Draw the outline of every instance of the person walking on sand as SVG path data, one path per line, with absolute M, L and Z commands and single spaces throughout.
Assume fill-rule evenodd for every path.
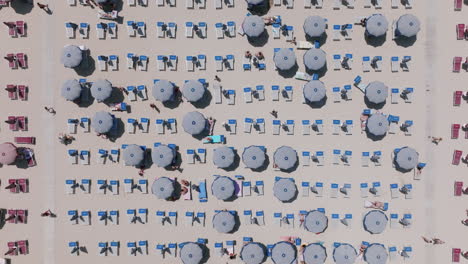
M 42 213 L 41 212 L 41 217 L 54 217 L 55 215 L 49 208 L 48 210 Z
M 39 8 L 47 12 L 51 11 L 50 10 L 48 6 L 48 4 L 43 4 L 38 2 L 37 4 Z
M 153 110 L 154 108 L 159 114 L 160 111 L 156 105 L 157 104 L 151 103 L 150 106 Z
M 444 139 L 441 137 L 429 137 L 431 138 L 431 142 L 437 145 Z
M 214 80 L 215 78 L 215 81 L 221 82 L 221 78 L 220 80 L 219 76 L 215 75 Z
M 46 107 L 48 106 L 44 107 L 45 110 L 50 113 L 54 115 L 56 114 L 56 110 L 55 112 L 54 108 L 50 107 Z
M 273 110 L 269 113 L 276 118 L 278 117 L 278 111 L 274 110 Z

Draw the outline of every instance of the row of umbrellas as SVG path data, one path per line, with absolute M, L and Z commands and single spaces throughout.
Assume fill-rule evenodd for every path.
M 151 156 L 153 163 L 160 167 L 167 167 L 171 165 L 176 157 L 176 150 L 166 145 L 161 144 L 156 146 L 152 149 Z M 143 162 L 145 154 L 145 150 L 140 146 L 134 144 L 126 146 L 123 152 L 123 158 L 126 165 L 131 166 L 138 166 Z
M 206 88 L 204 84 L 197 80 L 189 80 L 184 83 L 181 91 L 186 100 L 190 102 L 198 102 L 205 96 Z M 175 86 L 173 83 L 166 80 L 158 80 L 153 87 L 152 93 L 154 98 L 159 101 L 164 102 L 173 100 L 175 96 Z M 110 97 L 112 93 L 112 84 L 107 80 L 98 80 L 91 85 L 91 94 L 96 100 L 101 102 L 104 101 Z M 83 88 L 79 81 L 75 79 L 68 80 L 62 85 L 61 94 L 66 100 L 71 101 L 78 99 L 81 95 Z
M 270 251 L 270 256 L 273 262 L 277 264 L 290 264 L 296 261 L 298 253 L 296 246 L 288 242 L 283 241 L 274 244 Z M 257 242 L 250 242 L 243 245 L 239 255 L 242 261 L 246 264 L 259 264 L 264 262 L 267 257 L 267 249 L 264 244 Z M 185 243 L 180 251 L 180 256 L 184 264 L 200 264 L 206 256 L 206 249 L 204 245 L 192 242 Z M 312 243 L 305 246 L 302 253 L 306 264 L 324 264 L 327 258 L 327 250 L 322 244 L 316 243 Z M 351 245 L 347 243 L 338 243 L 333 250 L 333 260 L 338 264 L 353 264 L 358 255 L 356 249 Z M 388 258 L 388 254 L 384 245 L 377 243 L 373 243 L 366 248 L 363 254 L 364 260 L 369 264 L 385 264 Z
M 397 35 L 405 37 L 412 37 L 416 36 L 420 29 L 420 22 L 418 18 L 411 14 L 407 14 L 400 16 L 396 23 L 396 27 Z M 385 35 L 388 29 L 388 21 L 384 15 L 380 14 L 373 14 L 367 18 L 366 25 L 366 34 L 375 37 L 379 37 Z M 325 32 L 327 25 L 327 20 L 319 16 L 310 16 L 305 19 L 303 26 L 304 31 L 310 38 L 317 38 L 322 36 Z M 260 16 L 250 15 L 245 17 L 242 26 L 244 31 L 247 36 L 252 38 L 261 36 L 265 29 L 265 24 Z

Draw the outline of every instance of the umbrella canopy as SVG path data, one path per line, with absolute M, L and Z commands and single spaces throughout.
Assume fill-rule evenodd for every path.
M 383 244 L 373 243 L 366 248 L 364 252 L 364 260 L 369 264 L 383 264 L 387 263 L 388 254 L 386 249 Z
M 94 129 L 96 133 L 106 133 L 110 131 L 113 125 L 114 118 L 110 113 L 103 111 L 102 111 L 95 113 L 95 114 L 91 120 L 91 124 Z
M 375 210 L 373 210 L 369 212 L 364 216 L 363 224 L 365 230 L 372 234 L 378 234 L 382 233 L 385 229 L 388 221 L 388 216 L 387 218 L 386 214 L 381 211 Z
M 190 80 L 186 82 L 185 82 L 183 87 L 181 91 L 183 96 L 190 102 L 196 102 L 203 98 L 204 95 L 206 90 L 205 86 L 199 81 L 197 80 Z
M 202 247 L 199 244 L 191 242 L 189 242 L 184 244 L 184 245 L 180 250 L 180 257 L 183 263 L 184 264 L 200 264 L 203 259 L 203 255 L 204 256 Z
M 315 103 L 319 102 L 325 98 L 326 94 L 326 89 L 324 83 L 318 80 L 311 80 L 303 86 L 303 94 L 307 101 L 312 102 L 310 103 Z
M 94 82 L 93 83 L 91 87 L 91 93 L 94 98 L 99 102 L 105 101 L 107 99 L 111 96 L 112 92 L 112 84 L 107 80 L 98 80 Z
M 357 254 L 356 250 L 352 245 L 345 243 L 343 243 L 334 249 L 333 256 L 334 260 L 336 264 L 352 264 L 354 263 L 357 256 Z
M 325 263 L 327 257 L 326 248 L 320 244 L 313 243 L 306 246 L 303 252 L 304 259 L 306 264 L 321 264 Z
M 152 90 L 152 94 L 155 99 L 159 101 L 164 102 L 168 101 L 173 99 L 174 93 L 174 84 L 166 80 L 160 80 L 156 82 L 155 82 Z
M 389 128 L 389 123 L 386 116 L 380 113 L 376 113 L 376 114 L 371 115 L 368 119 L 366 124 L 367 130 L 370 133 L 376 136 L 382 136 L 386 134 Z
M 240 253 L 240 257 L 243 261 L 246 264 L 259 264 L 263 263 L 263 262 L 266 257 L 265 246 L 262 244 L 254 242 L 249 242 L 243 246 Z
M 278 167 L 279 168 L 283 170 L 287 170 L 293 168 L 297 161 L 297 152 L 292 148 L 288 146 L 282 146 L 275 151 L 274 156 L 274 162 Z
M 246 16 L 243 22 L 242 27 L 244 31 L 245 34 L 249 37 L 258 37 L 263 33 L 265 29 L 265 25 L 263 19 L 260 17 L 256 15 L 249 15 L 251 16 Z
M 325 31 L 326 26 L 326 22 L 325 19 L 319 16 L 310 16 L 305 19 L 305 21 L 303 27 L 305 33 L 310 37 L 320 37 Z
M 416 167 L 418 163 L 419 155 L 414 149 L 407 147 L 403 147 L 396 155 L 395 160 L 398 166 L 403 169 L 406 170 L 410 170 Z
M 400 36 L 408 37 L 412 37 L 417 35 L 417 34 L 420 30 L 420 23 L 419 19 L 415 16 L 410 14 L 407 14 L 403 15 L 398 19 L 396 24 L 397 28 L 396 29 Z
M 297 187 L 293 180 L 286 178 L 282 178 L 275 182 L 273 190 L 274 194 L 274 196 L 278 199 L 283 202 L 287 202 L 291 200 L 296 196 L 297 192 Z
M 246 0 L 248 4 L 254 5 L 258 5 L 263 3 L 265 1 L 263 0 Z
M 230 178 L 225 176 L 221 176 L 216 178 L 213 182 L 211 186 L 213 196 L 220 200 L 225 200 L 229 199 L 233 197 L 235 192 L 235 182 Z
M 379 104 L 384 103 L 388 95 L 388 87 L 383 83 L 379 81 L 373 81 L 367 85 L 365 91 L 365 95 L 368 101 L 375 104 Z
M 366 30 L 367 34 L 372 36 L 377 37 L 383 36 L 387 32 L 388 26 L 388 22 L 386 18 L 386 17 L 381 14 L 374 14 L 369 17 L 366 22 Z
M 307 231 L 315 233 L 321 233 L 325 231 L 328 226 L 328 219 L 326 215 L 322 212 L 315 210 L 308 212 L 304 220 L 304 226 Z
M 70 68 L 74 68 L 80 65 L 83 59 L 83 53 L 81 49 L 77 46 L 73 45 L 68 45 L 63 48 L 61 58 L 61 62 L 65 67 Z
M 288 242 L 282 241 L 284 242 L 279 242 L 275 244 L 271 250 L 271 257 L 272 261 L 276 264 L 291 264 L 296 260 L 297 254 L 297 247 L 292 244 Z
M 163 168 L 168 166 L 172 164 L 176 155 L 175 150 L 166 145 L 159 145 L 155 147 L 154 147 L 151 154 L 153 163 L 155 163 L 158 167 L 162 167 Z
M 234 162 L 235 156 L 234 150 L 231 148 L 224 146 L 217 148 L 213 150 L 213 164 L 219 168 L 227 168 L 231 166 Z
M 75 79 L 71 80 L 68 80 L 62 85 L 61 94 L 66 100 L 71 101 L 78 99 L 81 96 L 82 88 L 81 84 Z
M 128 145 L 123 151 L 123 157 L 125 164 L 125 165 L 132 166 L 136 166 L 140 164 L 143 161 L 144 157 L 144 151 L 140 146 L 133 144 L 132 145 Z
M 185 132 L 192 135 L 197 135 L 203 132 L 206 128 L 206 121 L 205 117 L 199 112 L 195 111 L 194 112 L 190 112 L 185 115 L 183 119 L 182 125 L 183 127 Z
M 283 71 L 291 69 L 296 63 L 296 56 L 293 50 L 285 48 L 280 49 L 274 53 L 274 58 L 273 58 L 276 68 Z
M 14 163 L 17 157 L 17 150 L 16 146 L 11 143 L 2 143 L 4 144 L 0 144 L 0 164 L 4 165 L 8 165 Z
M 321 69 L 325 66 L 326 62 L 326 54 L 323 50 L 319 49 L 311 48 L 313 49 L 310 49 L 305 53 L 303 58 L 306 68 L 313 71 L 317 71 Z
M 213 216 L 213 226 L 218 232 L 223 233 L 229 233 L 233 231 L 235 227 L 236 223 L 236 221 L 235 216 L 231 213 L 227 211 L 220 211 Z
M 244 149 L 242 156 L 242 159 L 246 167 L 253 169 L 257 169 L 264 165 L 266 159 L 266 155 L 264 150 L 260 147 L 252 145 Z
M 152 187 L 152 192 L 157 198 L 166 200 L 173 196 L 175 189 L 174 181 L 166 177 L 160 177 L 153 182 Z

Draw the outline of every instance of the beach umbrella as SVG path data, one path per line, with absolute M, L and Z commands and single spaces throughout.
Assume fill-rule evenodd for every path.
M 310 16 L 305 19 L 303 26 L 304 32 L 310 37 L 319 37 L 325 32 L 326 24 L 326 20 L 323 18 L 319 16 Z
M 292 148 L 288 146 L 282 146 L 275 151 L 274 156 L 274 162 L 278 167 L 279 168 L 283 170 L 288 170 L 294 167 L 297 162 L 297 152 Z
M 213 226 L 218 232 L 223 233 L 229 233 L 233 231 L 235 227 L 236 223 L 236 221 L 235 216 L 231 213 L 227 211 L 220 211 L 213 216 Z
M 316 243 L 312 243 L 308 245 L 304 248 L 303 255 L 306 264 L 321 264 L 325 263 L 327 257 L 326 248 L 320 244 Z
M 106 133 L 110 131 L 113 125 L 114 119 L 114 118 L 110 113 L 103 111 L 99 111 L 101 112 L 96 112 L 92 119 L 91 120 L 91 124 L 94 129 L 96 133 Z
M 248 4 L 255 5 L 259 5 L 263 3 L 265 1 L 263 0 L 246 0 Z
M 152 192 L 157 198 L 162 199 L 168 199 L 173 196 L 175 189 L 174 181 L 166 177 L 161 177 L 153 181 L 152 188 Z
M 73 45 L 68 45 L 63 48 L 61 58 L 61 63 L 67 68 L 74 68 L 80 65 L 83 59 L 83 53 L 81 49 L 77 46 Z
M 4 143 L 0 144 L 0 164 L 4 165 L 8 165 L 14 163 L 17 157 L 17 149 L 15 145 L 11 143 Z
M 313 71 L 317 71 L 321 69 L 325 66 L 326 62 L 326 54 L 323 50 L 314 48 L 313 48 L 311 49 L 310 49 L 305 53 L 303 58 L 306 68 Z
M 383 264 L 387 263 L 388 254 L 386 249 L 383 244 L 376 243 L 372 243 L 374 244 L 371 244 L 365 249 L 364 254 L 364 260 L 369 264 Z
M 412 37 L 417 35 L 417 34 L 420 30 L 420 23 L 419 19 L 415 16 L 411 14 L 407 14 L 400 16 L 396 23 L 396 29 L 400 36 L 408 37 Z
M 369 102 L 373 103 L 374 104 L 379 104 L 384 103 L 388 95 L 388 87 L 383 83 L 379 81 L 373 81 L 366 86 L 365 91 L 365 96 Z
M 308 102 L 315 103 L 322 101 L 325 98 L 326 94 L 326 89 L 324 83 L 318 80 L 311 80 L 303 86 L 303 95 L 306 99 Z
M 196 102 L 203 98 L 204 95 L 206 90 L 205 86 L 199 81 L 197 80 L 190 80 L 185 82 L 181 91 L 183 96 L 190 102 Z
M 352 264 L 354 263 L 356 258 L 357 258 L 357 252 L 355 248 L 351 245 L 346 243 L 344 243 L 334 248 L 333 257 L 336 264 Z
M 107 80 L 101 80 L 94 81 L 91 87 L 91 93 L 94 98 L 99 102 L 105 101 L 107 99 L 111 96 L 112 92 L 112 84 Z
M 328 226 L 328 219 L 326 215 L 322 212 L 315 210 L 311 210 L 313 211 L 308 212 L 304 220 L 304 226 L 307 231 L 315 233 L 321 233 L 325 231 Z
M 386 214 L 381 211 L 375 210 L 373 210 L 369 212 L 364 216 L 363 225 L 365 230 L 372 234 L 378 234 L 382 233 L 385 229 L 388 221 L 388 216 L 387 218 Z
M 240 253 L 240 257 L 245 264 L 262 264 L 266 257 L 266 252 L 265 247 L 263 244 L 255 242 L 249 242 L 243 246 Z
M 219 176 L 214 180 L 211 186 L 213 196 L 220 200 L 227 200 L 233 197 L 236 189 L 235 183 L 231 178 L 224 176 Z
M 190 112 L 185 115 L 183 119 L 182 125 L 183 127 L 185 132 L 192 135 L 197 135 L 203 132 L 206 128 L 206 121 L 205 117 L 199 112 L 195 111 L 194 112 Z
M 174 149 L 173 149 L 166 145 L 159 145 L 154 147 L 151 154 L 153 163 L 162 168 L 166 167 L 172 164 L 175 158 L 176 153 L 175 153 Z
M 389 123 L 386 116 L 380 113 L 376 113 L 376 114 L 371 115 L 368 119 L 366 124 L 367 130 L 370 133 L 376 136 L 382 136 L 386 134 L 389 128 Z
M 247 168 L 256 169 L 257 169 L 264 165 L 266 158 L 265 150 L 258 146 L 251 145 L 251 146 L 245 148 L 242 155 L 242 159 L 244 163 Z
M 396 155 L 395 160 L 398 166 L 403 169 L 406 170 L 410 170 L 416 167 L 418 163 L 419 154 L 414 149 L 407 147 L 403 147 Z
M 156 82 L 155 82 L 152 90 L 152 94 L 155 99 L 159 101 L 164 102 L 172 100 L 174 95 L 174 84 L 166 80 L 160 80 Z
M 125 164 L 125 165 L 132 166 L 136 166 L 140 164 L 143 161 L 144 157 L 144 151 L 140 146 L 133 144 L 132 145 L 128 145 L 123 151 L 123 157 Z
M 231 166 L 234 162 L 235 154 L 233 149 L 225 146 L 223 146 L 217 148 L 213 150 L 213 164 L 219 168 L 227 168 Z
M 272 261 L 276 264 L 291 264 L 296 260 L 297 254 L 297 247 L 292 244 L 288 242 L 284 241 L 275 244 L 271 250 L 271 257 Z
M 200 264 L 203 259 L 204 254 L 203 252 L 203 248 L 199 244 L 191 242 L 188 242 L 183 245 L 180 250 L 180 257 L 183 263 L 184 264 Z
M 283 202 L 287 202 L 290 201 L 296 196 L 297 192 L 297 187 L 293 180 L 288 178 L 281 178 L 275 182 L 273 190 L 274 194 L 275 197 L 279 200 Z
M 381 14 L 374 14 L 369 17 L 366 22 L 366 30 L 367 34 L 368 34 L 375 37 L 379 37 L 385 34 L 386 34 L 388 27 L 388 22 L 386 18 L 386 17 Z
M 282 48 L 280 49 L 274 53 L 274 58 L 273 58 L 276 68 L 283 71 L 291 69 L 296 63 L 296 56 L 293 50 L 291 50 L 286 48 Z
M 245 34 L 249 37 L 258 37 L 263 33 L 265 29 L 265 25 L 263 19 L 260 17 L 256 15 L 249 15 L 251 16 L 246 16 L 243 22 L 242 27 L 244 31 Z
M 61 94 L 66 100 L 71 101 L 78 99 L 81 96 L 82 88 L 81 84 L 75 79 L 71 80 L 68 80 L 62 85 Z

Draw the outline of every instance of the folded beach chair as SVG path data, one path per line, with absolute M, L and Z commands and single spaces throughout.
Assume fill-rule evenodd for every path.
M 147 71 L 148 65 L 148 57 L 143 55 L 141 55 L 140 57 L 139 55 L 138 67 L 140 71 Z
M 280 134 L 281 122 L 280 120 L 273 120 L 272 122 L 273 128 L 272 133 L 273 131 L 273 135 L 278 135 Z
M 70 39 L 74 39 L 75 37 L 75 29 L 73 24 L 71 23 L 65 23 L 66 31 L 66 37 Z M 16 34 L 17 31 L 13 28 L 13 32 Z M 10 35 L 11 37 L 11 34 Z
M 172 38 L 176 38 L 176 29 L 177 31 L 176 23 L 172 22 L 169 22 L 168 25 L 168 29 L 167 33 L 168 37 Z
M 395 56 L 392 56 L 391 59 L 391 71 L 394 72 L 398 72 L 400 65 L 399 57 Z
M 164 38 L 166 34 L 166 29 L 163 29 L 164 26 L 165 28 L 165 24 L 166 23 L 158 21 L 156 25 L 157 25 L 157 34 L 158 38 Z M 164 1 L 162 0 L 161 0 L 162 2 Z
M 453 62 L 453 72 L 459 73 L 461 68 L 462 61 L 462 57 L 454 57 Z
M 453 106 L 460 106 L 462 100 L 463 92 L 461 91 L 455 91 L 453 94 Z
M 459 165 L 460 163 L 460 162 L 463 152 L 459 150 L 454 150 L 452 162 L 452 165 Z
M 235 90 L 227 90 L 227 104 L 230 105 L 234 105 L 235 103 Z
M 105 39 L 105 30 L 103 24 L 104 23 L 98 23 L 96 26 L 96 31 L 98 39 Z
M 79 32 L 82 39 L 88 39 L 89 37 L 89 24 L 87 23 L 80 23 L 79 28 Z

